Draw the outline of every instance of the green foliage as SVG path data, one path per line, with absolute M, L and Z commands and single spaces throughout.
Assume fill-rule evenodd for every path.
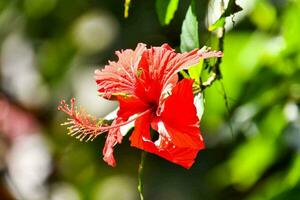
M 300 47 L 298 44 L 300 43 L 300 38 L 298 34 L 300 33 L 299 19 L 300 17 L 300 2 L 298 1 L 293 2 L 295 3 L 290 3 L 292 6 L 289 7 L 289 9 L 285 10 L 283 14 L 283 18 L 282 27 L 283 36 L 286 42 L 286 44 L 288 47 L 288 51 L 298 51 Z
M 204 63 L 203 61 L 205 60 L 201 59 L 199 63 L 197 65 L 193 66 L 188 69 L 189 76 L 193 79 L 194 79 L 196 84 L 200 84 L 200 78 L 201 76 Z
M 226 17 L 220 17 L 215 23 L 210 26 L 209 26 L 208 30 L 211 31 L 213 31 L 217 29 L 218 28 L 223 27 L 225 23 Z
M 199 83 L 201 75 L 202 69 L 203 69 L 203 65 L 204 63 L 202 58 L 199 63 L 196 65 L 189 68 L 188 70 L 190 77 L 194 79 L 196 83 Z
M 37 18 L 42 17 L 46 15 L 54 9 L 57 0 L 24 0 L 24 8 L 25 12 L 29 17 L 33 18 Z
M 242 9 L 237 3 L 236 5 L 236 0 L 229 0 L 227 7 L 223 13 L 220 17 L 214 24 L 209 27 L 209 31 L 213 31 L 220 27 L 224 26 L 226 17 L 228 17 L 242 10 Z
M 182 26 L 180 38 L 181 40 L 180 46 L 181 52 L 185 52 L 190 51 L 196 48 L 199 48 L 199 40 L 198 25 L 198 21 L 197 19 L 195 2 L 196 1 L 192 0 L 187 12 L 184 20 Z M 193 66 L 188 69 L 188 74 L 186 74 L 183 70 L 182 75 L 186 78 L 190 78 L 194 79 L 196 84 L 199 85 L 200 83 L 200 79 L 203 67 L 203 60 L 201 59 L 197 65 Z
M 46 42 L 41 46 L 38 57 L 40 66 L 41 66 L 40 71 L 44 78 L 49 84 L 54 85 L 64 77 L 63 75 L 65 74 L 69 67 L 71 59 L 74 56 L 75 50 L 67 39 L 63 38 Z M 59 52 L 59 54 L 56 53 Z
M 254 24 L 255 23 L 258 27 L 259 28 L 265 30 L 267 30 L 271 28 L 275 25 L 276 21 L 276 9 L 267 1 L 259 1 L 256 6 L 250 17 Z M 261 13 L 264 13 L 263 21 L 262 19 Z
M 196 12 L 196 9 L 194 0 L 192 0 L 191 4 L 189 7 L 182 25 L 181 33 L 180 38 L 180 48 L 181 52 L 185 52 L 190 51 L 194 49 L 199 47 L 199 43 L 198 24 Z
M 179 4 L 179 0 L 156 0 L 156 10 L 159 20 L 162 26 L 163 25 L 167 25 L 170 23 L 174 16 Z
M 189 7 L 182 25 L 182 29 L 180 37 L 181 41 L 180 46 L 181 52 L 185 52 L 190 51 L 196 48 L 199 48 L 199 39 L 198 26 L 198 22 L 197 18 L 196 11 L 195 1 L 192 1 Z M 188 69 L 189 77 L 195 80 L 195 83 L 199 84 L 200 83 L 200 79 L 203 66 L 203 60 L 200 60 L 199 64 L 193 66 Z

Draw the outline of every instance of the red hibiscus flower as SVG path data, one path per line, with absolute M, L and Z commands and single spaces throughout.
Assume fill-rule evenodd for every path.
M 196 49 L 190 52 L 184 53 L 177 53 L 169 46 L 165 44 L 160 47 L 154 47 L 147 49 L 145 44 L 139 43 L 135 50 L 117 51 L 118 61 L 109 63 L 104 69 L 95 71 L 95 78 L 99 89 L 98 90 L 103 97 L 111 100 L 115 99 L 119 101 L 119 109 L 115 120 L 110 125 L 103 120 L 99 123 L 81 111 L 76 111 L 73 99 L 71 108 L 63 102 L 59 108 L 68 114 L 72 117 L 65 125 L 69 125 L 70 133 L 81 139 L 92 139 L 104 132 L 108 131 L 108 134 L 105 146 L 103 150 L 104 160 L 110 165 L 114 167 L 116 163 L 113 154 L 113 148 L 117 143 L 121 143 L 123 137 L 120 130 L 121 127 L 131 122 L 134 122 L 134 131 L 130 137 L 131 145 L 138 148 L 162 157 L 172 162 L 187 168 L 191 167 L 198 152 L 204 148 L 204 142 L 200 133 L 199 122 L 196 112 L 192 87 L 193 83 L 193 79 L 185 79 L 178 81 L 178 72 L 198 63 L 200 59 L 223 56 L 221 52 Z

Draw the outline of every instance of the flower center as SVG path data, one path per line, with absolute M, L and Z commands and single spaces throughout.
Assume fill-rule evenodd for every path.
M 148 103 L 149 106 L 152 111 L 153 109 L 154 113 L 156 111 L 158 106 L 157 102 L 154 102 L 152 101 Z

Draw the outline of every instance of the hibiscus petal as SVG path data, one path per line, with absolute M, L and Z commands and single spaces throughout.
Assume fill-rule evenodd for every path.
M 174 57 L 168 62 L 166 67 L 164 69 L 164 74 L 165 74 L 162 80 L 164 83 L 164 87 L 173 82 L 174 76 L 177 76 L 177 73 L 182 70 L 187 69 L 191 66 L 195 65 L 195 64 L 199 63 L 200 59 L 203 59 L 215 57 L 220 57 L 222 56 L 222 52 L 218 51 L 210 51 L 209 48 L 204 47 L 201 49 L 194 49 L 193 51 L 181 53 L 177 53 L 175 57 Z
M 198 63 L 200 58 L 218 57 L 223 56 L 221 52 L 210 51 L 206 48 L 200 50 L 196 49 L 190 52 L 180 53 L 176 53 L 169 45 L 165 44 L 159 47 L 152 47 L 147 49 L 145 44 L 139 43 L 135 50 L 128 49 L 124 51 L 117 51 L 118 61 L 116 62 L 109 62 L 109 65 L 106 65 L 104 69 L 95 71 L 95 77 L 98 87 L 98 91 L 106 98 L 111 99 L 112 95 L 134 95 L 140 98 L 145 98 L 145 101 L 152 102 L 158 102 L 160 98 L 162 98 L 167 89 L 174 87 L 178 80 L 177 73 L 181 70 Z
M 184 79 L 176 85 L 173 89 L 171 95 L 165 100 L 162 112 L 160 118 L 156 123 L 163 123 L 165 129 L 161 129 L 163 135 L 168 136 L 176 146 L 187 147 L 195 148 L 200 150 L 200 149 L 204 148 L 204 144 L 202 138 L 200 134 L 199 123 L 199 118 L 197 117 L 197 113 L 196 108 L 194 104 L 194 98 L 192 88 L 193 80 L 189 79 Z M 156 130 L 160 133 L 159 129 Z M 155 126 L 158 127 L 159 124 Z
M 152 140 L 151 142 L 150 127 L 151 117 L 152 117 L 150 113 L 144 115 L 136 120 L 135 123 L 135 128 L 130 138 L 131 144 L 131 146 L 138 148 L 157 155 L 169 161 L 179 165 L 187 169 L 188 169 L 193 165 L 195 157 L 196 157 L 199 150 L 197 149 L 186 147 L 178 147 L 173 144 L 172 141 L 168 142 L 167 141 L 163 141 L 163 142 L 167 142 L 164 148 L 159 148 Z M 164 140 L 163 137 L 162 140 Z
M 120 131 L 120 128 L 114 128 L 109 130 L 106 140 L 105 145 L 103 149 L 103 160 L 109 165 L 113 167 L 117 166 L 116 165 L 116 162 L 113 154 L 114 150 L 114 146 L 118 143 L 121 143 L 123 138 L 123 137 Z M 113 121 L 112 125 L 115 125 L 123 122 L 123 120 L 119 118 L 117 118 Z
M 186 168 L 190 168 L 194 162 L 196 156 L 199 151 L 204 148 L 204 143 L 200 133 L 199 124 L 199 120 L 196 114 L 196 109 L 193 103 L 194 102 L 192 88 L 193 81 L 189 79 L 184 79 L 172 90 L 172 94 L 166 99 L 161 116 L 155 117 L 149 113 L 137 119 L 135 123 L 135 128 L 130 138 L 131 144 L 133 146 L 144 150 L 148 152 L 153 153 L 170 161 Z M 150 126 L 159 132 L 159 140 L 155 142 L 151 141 Z
M 152 143 L 150 133 L 150 125 L 151 115 L 152 114 L 148 113 L 136 119 L 135 124 L 134 130 L 132 134 L 129 139 L 131 142 L 131 146 L 133 146 L 147 151 L 145 148 L 144 144 L 150 142 L 148 143 Z M 153 151 L 148 151 L 151 152 Z
M 119 102 L 119 106 L 120 108 L 118 111 L 117 115 L 124 120 L 126 120 L 131 116 L 135 114 L 140 113 L 148 109 L 149 107 L 149 105 L 140 99 L 134 96 L 118 96 L 117 98 Z
M 109 99 L 113 93 L 120 94 L 118 93 L 127 94 L 132 94 L 134 90 L 135 76 L 137 70 L 137 66 L 141 57 L 142 53 L 146 50 L 146 45 L 142 43 L 139 43 L 135 50 L 128 49 L 124 51 L 117 51 L 116 54 L 119 60 L 116 62 L 109 62 L 109 65 L 106 65 L 104 69 L 95 71 L 95 75 L 94 77 L 97 83 L 99 92 Z
M 171 47 L 164 43 L 161 47 L 152 47 L 144 51 L 138 65 L 138 69 L 140 72 L 139 80 L 144 84 L 139 84 L 141 89 L 136 90 L 138 97 L 147 96 L 152 101 L 160 101 L 157 99 L 163 99 L 165 95 L 169 90 L 175 86 L 178 80 L 177 73 L 182 70 L 199 63 L 200 59 L 223 56 L 221 52 L 211 51 L 205 47 L 201 49 L 196 49 L 190 52 L 176 53 Z M 161 104 L 162 100 L 158 103 Z

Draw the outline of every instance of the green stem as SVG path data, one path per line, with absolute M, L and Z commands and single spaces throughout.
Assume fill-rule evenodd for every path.
M 223 79 L 222 78 L 222 74 L 220 68 L 220 66 L 222 62 L 222 57 L 218 57 L 216 63 L 213 67 L 213 71 L 212 75 L 208 78 L 208 80 L 202 83 L 200 87 L 201 89 L 201 91 L 203 91 L 208 87 L 212 85 L 217 80 Z M 221 26 L 218 35 L 218 50 L 223 52 L 224 51 L 224 47 L 225 29 L 225 22 L 222 27 Z M 224 0 L 222 0 L 220 5 L 221 9 L 221 12 L 224 13 L 225 11 L 224 4 Z
M 128 17 L 129 9 L 131 1 L 132 0 L 125 0 L 124 7 L 124 17 L 127 18 Z
M 141 155 L 141 159 L 138 170 L 138 190 L 140 197 L 141 200 L 144 200 L 143 191 L 143 181 L 142 183 L 143 175 L 143 169 L 146 156 L 146 152 L 144 151 L 142 151 Z

